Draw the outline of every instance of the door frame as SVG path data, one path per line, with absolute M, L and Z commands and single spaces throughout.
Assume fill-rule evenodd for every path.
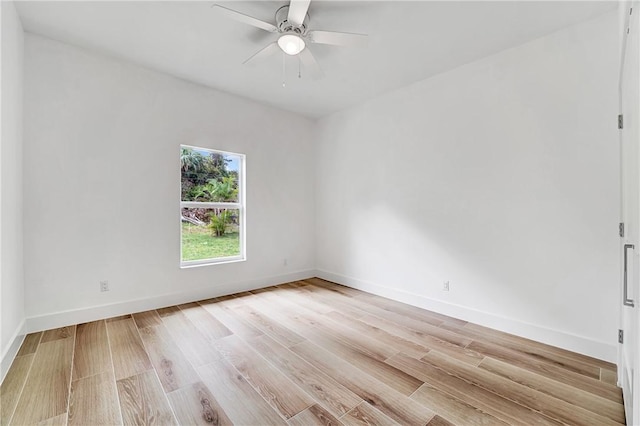
M 640 248 L 640 241 L 631 241 L 637 247 L 627 250 L 629 239 L 631 228 L 640 226 L 640 217 L 627 218 L 628 210 L 629 194 L 636 192 L 635 197 L 640 197 L 640 179 L 637 183 L 632 172 L 630 180 L 628 167 L 625 169 L 625 134 L 629 135 L 620 130 L 620 221 L 624 227 L 624 234 L 621 234 L 620 247 L 621 270 L 618 300 L 620 304 L 619 318 L 620 330 L 626 333 L 625 324 L 631 324 L 631 334 L 640 329 L 640 319 L 638 313 L 638 300 L 635 301 L 635 306 L 625 306 L 623 299 L 627 296 L 624 292 L 624 283 L 627 269 L 636 262 Z M 623 336 L 626 342 L 618 345 L 618 386 L 622 388 L 627 424 L 640 424 L 640 418 L 640 346 L 640 340 L 635 336 Z M 635 55 L 640 55 L 640 19 L 640 1 L 635 1 L 624 1 L 619 4 L 620 32 L 619 46 L 620 51 L 618 96 L 619 100 L 618 113 L 623 114 L 628 111 L 623 111 L 623 95 L 624 79 L 630 72 L 640 80 L 640 70 L 636 69 L 629 70 L 628 47 L 631 36 L 638 51 Z M 630 277 L 630 286 L 637 290 L 640 278 L 640 268 L 635 267 Z M 640 153 L 640 130 L 632 142 L 637 148 L 630 153 Z M 630 366 L 625 370 L 625 351 L 631 351 Z M 640 117 L 632 117 L 630 113 L 627 119 L 636 120 L 634 126 L 640 126 Z M 636 95 L 632 102 L 636 103 L 640 102 L 640 95 Z M 640 111 L 639 105 L 634 105 L 633 110 Z M 640 159 L 636 159 L 636 168 L 640 163 Z M 624 262 L 628 255 L 629 265 Z M 629 142 L 627 135 L 626 145 L 628 148 Z M 639 294 L 632 294 L 637 299 Z M 628 30 L 633 25 L 633 31 Z M 627 369 L 631 370 L 628 374 Z

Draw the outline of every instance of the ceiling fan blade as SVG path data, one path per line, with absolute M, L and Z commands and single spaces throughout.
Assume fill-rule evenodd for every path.
M 307 37 L 313 43 L 334 45 L 341 46 L 365 46 L 368 41 L 368 36 L 364 34 L 349 33 L 328 31 L 313 30 L 308 32 Z
M 303 23 L 307 14 L 310 4 L 310 0 L 291 0 L 289 6 L 288 19 L 287 17 L 288 22 L 293 24 L 299 28 Z
M 324 74 L 322 70 L 315 59 L 315 58 L 308 48 L 306 48 L 298 55 L 303 64 L 305 68 L 311 75 L 313 79 L 318 79 L 323 78 Z
M 237 21 L 259 28 L 269 32 L 277 32 L 277 28 L 272 24 L 258 19 L 234 10 L 225 7 L 220 5 L 215 4 L 211 6 L 228 17 Z
M 277 42 L 273 42 L 257 52 L 253 55 L 243 62 L 243 65 L 251 63 L 252 64 L 258 62 L 263 59 L 272 55 L 280 50 L 279 46 L 278 46 Z

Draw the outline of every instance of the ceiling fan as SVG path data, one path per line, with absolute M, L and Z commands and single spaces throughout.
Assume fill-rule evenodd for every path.
M 308 12 L 311 0 L 291 0 L 289 5 L 282 6 L 275 12 L 275 25 L 217 4 L 211 6 L 229 17 L 240 22 L 254 26 L 270 33 L 278 34 L 278 39 L 260 50 L 243 62 L 245 64 L 256 62 L 281 51 L 290 56 L 297 56 L 311 76 L 316 79 L 322 77 L 323 73 L 315 58 L 309 49 L 309 44 L 322 44 L 342 46 L 358 46 L 366 44 L 367 35 L 362 34 L 317 30 L 310 30 L 308 26 L 310 19 Z

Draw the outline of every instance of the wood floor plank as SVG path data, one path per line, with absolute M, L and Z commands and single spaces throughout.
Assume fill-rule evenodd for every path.
M 287 376 L 292 381 L 323 405 L 336 417 L 340 417 L 360 403 L 362 399 L 333 379 L 289 350 L 267 336 L 263 335 L 249 340 L 248 343 L 258 352 Z
M 371 294 L 351 289 L 348 289 L 354 293 L 345 294 L 345 287 L 334 283 L 316 279 L 315 285 L 308 287 L 309 290 L 317 292 L 319 288 L 325 290 L 324 295 L 330 298 L 327 302 L 331 304 L 345 304 L 357 306 L 359 310 L 367 311 L 370 314 L 378 315 L 384 318 L 387 312 L 394 314 L 399 314 L 405 317 L 421 322 L 433 325 L 438 326 L 444 323 L 453 325 L 464 326 L 467 322 L 413 306 Z M 331 291 L 330 295 L 326 291 Z M 306 283 L 311 280 L 305 280 Z
M 345 303 L 356 306 L 361 310 L 371 313 L 380 313 L 384 311 L 395 313 L 426 323 L 437 326 L 443 323 L 442 319 L 436 318 L 436 315 L 428 311 L 388 299 L 385 299 L 375 295 L 357 291 L 352 294 L 348 295 L 344 293 L 343 286 L 337 285 L 333 283 L 316 281 L 314 285 L 306 287 L 307 290 L 321 294 L 327 298 L 327 303 L 333 304 L 338 303 Z
M 107 321 L 107 330 L 116 380 L 118 380 L 136 375 L 152 368 L 151 363 L 147 354 L 144 349 L 133 319 L 131 317 L 115 321 Z
M 130 314 L 125 314 L 123 315 L 117 316 L 108 318 L 105 320 L 107 323 L 120 321 L 123 320 L 127 320 L 132 318 L 132 315 Z
M 271 406 L 276 411 L 287 420 L 314 404 L 314 400 L 311 398 L 281 372 L 270 364 L 237 336 L 233 335 L 216 341 L 216 347 L 223 355 L 244 377 Z
M 345 344 L 341 341 L 317 334 L 311 340 L 316 344 L 335 355 L 391 387 L 403 394 L 409 396 L 424 383 L 422 381 L 384 362 Z
M 210 339 L 206 336 L 185 316 L 183 312 L 176 307 L 176 310 L 168 313 L 169 308 L 165 308 L 164 313 L 160 314 L 163 324 L 177 345 L 192 365 L 197 366 L 203 365 L 219 359 L 220 355 L 214 348 Z
M 482 387 L 503 397 L 507 398 L 566 424 L 581 425 L 593 425 L 593 424 L 614 426 L 618 423 L 610 419 L 542 393 L 482 369 L 470 366 L 437 353 L 433 352 L 426 355 L 423 360 L 449 372 L 474 385 Z
M 325 314 L 337 309 L 346 314 L 354 318 L 358 318 L 368 313 L 360 309 L 353 303 L 353 299 L 348 297 L 337 294 L 326 290 L 320 289 L 312 285 L 302 285 L 294 290 L 295 293 L 290 292 L 286 295 L 292 299 L 292 300 L 310 310 L 320 314 Z
M 18 357 L 21 356 L 35 353 L 38 345 L 39 345 L 43 332 L 38 332 L 36 333 L 31 333 L 25 336 L 25 338 L 16 356 Z
M 616 365 L 612 363 L 585 355 L 570 351 L 518 336 L 492 329 L 472 323 L 468 323 L 463 328 L 482 333 L 483 336 L 490 336 L 505 340 L 523 347 L 527 350 L 533 349 L 551 353 L 556 356 L 562 359 L 566 358 L 571 359 L 583 364 L 594 366 L 616 372 Z
M 180 312 L 180 309 L 176 306 L 170 306 L 162 308 L 156 310 L 160 317 L 163 318 Z
M 392 312 L 380 309 L 379 313 L 374 313 L 373 315 L 415 331 L 425 334 L 456 346 L 465 347 L 472 341 L 472 339 L 443 328 L 421 321 Z
M 515 425 L 524 425 L 528 426 L 534 424 L 561 425 L 558 421 L 539 414 L 527 408 L 476 385 L 470 383 L 446 371 L 440 369 L 428 363 L 415 359 L 403 354 L 399 354 L 388 360 L 387 362 L 437 388 L 452 395 L 485 412 L 507 423 Z
M 428 426 L 455 426 L 454 424 L 450 422 L 438 415 L 436 415 L 428 424 Z
M 161 385 L 153 369 L 145 372 L 116 382 L 122 416 L 124 425 L 177 425 L 177 423 Z
M 538 362 L 542 362 L 586 376 L 597 380 L 600 376 L 600 367 L 589 364 L 583 362 L 563 355 L 555 354 L 548 350 L 549 346 L 539 344 L 537 345 L 527 345 L 515 336 L 504 333 L 496 334 L 476 330 L 472 328 L 473 324 L 466 327 L 452 327 L 445 324 L 441 327 L 467 336 L 473 339 L 492 344 L 517 352 Z M 484 326 L 481 330 L 485 329 Z
M 45 331 L 43 333 L 40 343 L 44 343 L 60 339 L 72 338 L 75 332 L 76 325 L 70 326 L 62 327 Z
M 600 379 L 602 382 L 615 386 L 617 386 L 617 372 L 605 369 L 601 369 Z
M 363 292 L 358 290 L 329 281 L 320 278 L 314 277 L 300 281 L 303 283 L 308 283 L 315 286 L 320 287 L 326 288 L 326 289 L 340 294 L 347 297 L 356 297 L 361 296 Z
M 201 381 L 174 391 L 167 394 L 168 398 L 180 425 L 220 426 L 233 424 L 218 402 L 207 387 Z
M 364 401 L 355 407 L 342 417 L 340 419 L 345 426 L 369 426 L 376 425 L 399 426 L 399 424 L 366 402 Z
M 342 423 L 334 416 L 322 407 L 316 404 L 306 409 L 295 416 L 288 421 L 289 425 L 294 426 L 331 426 L 342 425 Z
M 162 323 L 159 315 L 154 309 L 149 311 L 140 312 L 132 315 L 134 321 L 139 329 L 158 325 Z
M 353 298 L 348 301 L 357 307 L 357 308 L 367 312 L 369 316 L 374 316 L 389 322 L 430 336 L 451 344 L 464 348 L 472 339 L 449 330 L 438 327 L 443 321 L 430 319 L 427 315 L 424 320 L 419 320 L 364 302 L 357 298 Z M 340 301 L 328 300 L 327 303 L 340 306 Z
M 352 368 L 350 364 L 343 360 L 306 340 L 290 349 L 331 377 L 338 381 L 365 401 L 374 406 L 388 416 L 401 424 L 426 424 L 435 414 L 430 410 L 390 387 L 360 370 Z
M 436 326 L 445 323 L 462 326 L 467 325 L 467 321 L 462 320 L 451 317 L 400 302 L 372 294 L 363 292 L 358 295 L 359 299 L 385 310 L 392 312 L 396 314 L 400 314 L 422 322 L 426 322 Z
M 14 413 L 12 424 L 19 425 L 29 425 L 61 415 L 67 411 L 67 400 L 71 375 L 71 362 L 74 343 L 74 338 L 62 338 L 40 344 L 36 353 L 26 382 Z
M 359 320 L 374 327 L 382 329 L 425 347 L 431 350 L 435 350 L 472 365 L 478 365 L 484 359 L 484 355 L 467 347 L 463 347 L 443 341 L 436 337 L 428 333 L 410 329 L 379 317 L 368 315 Z
M 287 424 L 257 392 L 234 367 L 225 360 L 220 360 L 197 368 L 198 373 L 207 387 L 213 390 L 213 395 L 234 424 L 245 425 L 257 425 L 261 424 L 278 425 L 283 425 Z
M 165 392 L 170 392 L 180 388 L 201 381 L 196 372 L 185 356 L 171 337 L 163 324 L 156 326 L 146 327 L 139 330 L 145 348 L 161 382 Z
M 510 380 L 559 399 L 592 412 L 609 418 L 617 422 L 624 423 L 625 419 L 624 406 L 620 403 L 609 400 L 575 388 L 555 380 L 551 380 L 539 375 L 492 358 L 486 358 L 479 366 L 481 368 Z
M 39 426 L 66 426 L 68 422 L 67 415 L 67 413 L 63 413 L 63 414 L 41 421 L 36 424 Z
M 297 294 L 287 295 L 300 304 L 311 309 L 313 307 L 306 304 L 311 302 L 319 308 L 313 310 L 319 313 L 324 314 L 336 309 L 347 315 L 357 319 L 371 313 L 365 309 L 368 308 L 377 309 L 355 297 L 345 295 L 327 288 L 307 284 L 297 289 Z
M 373 370 L 382 375 L 396 373 L 395 383 L 399 386 L 404 386 L 401 391 L 405 391 L 410 388 L 409 393 L 413 392 L 420 384 L 414 378 L 408 377 L 403 373 L 387 370 L 376 361 L 382 361 L 399 352 L 398 348 L 386 343 L 373 341 L 358 330 L 345 327 L 335 320 L 322 316 L 314 315 L 310 311 L 289 304 L 290 309 L 284 314 L 271 309 L 270 314 L 304 337 L 327 349 L 331 346 L 332 351 L 352 354 L 351 360 L 355 362 L 357 358 L 364 369 Z
M 111 371 L 112 367 L 105 321 L 97 321 L 77 325 L 75 350 L 74 351 L 73 372 L 73 380 L 75 380 L 107 371 Z
M 230 299 L 228 300 L 232 300 L 238 302 L 240 305 L 246 303 L 246 299 L 254 297 L 254 294 L 250 291 L 243 291 L 245 292 L 236 293 L 229 295 Z
M 338 322 L 321 318 L 301 309 L 295 310 L 294 305 L 288 305 L 289 314 L 284 314 L 278 311 L 284 311 L 285 305 L 275 305 L 264 309 L 267 313 L 282 322 L 299 334 L 341 358 L 346 360 L 354 366 L 387 384 L 407 396 L 414 392 L 423 382 L 383 362 L 391 355 L 398 353 L 398 349 L 380 342 L 371 341 L 366 335 L 361 335 L 358 330 L 342 328 Z
M 485 342 L 473 341 L 467 348 L 476 351 L 485 355 L 511 364 L 544 376 L 551 379 L 558 380 L 571 385 L 577 388 L 611 400 L 615 402 L 620 400 L 620 389 L 602 382 L 549 363 L 538 361 L 519 352 L 511 350 L 501 346 Z
M 235 307 L 234 309 L 242 318 L 284 346 L 289 347 L 298 343 L 299 343 L 305 339 L 287 328 L 279 324 L 257 309 L 246 305 Z
M 178 306 L 191 322 L 208 338 L 212 341 L 233 334 L 228 328 L 198 304 L 196 303 L 190 303 Z
M 246 294 L 241 293 L 222 296 L 215 298 L 218 303 L 218 305 L 227 309 L 232 309 L 236 307 L 244 304 L 247 296 L 253 296 L 253 294 L 249 292 L 245 293 Z
M 296 316 L 299 312 L 314 314 L 311 311 L 297 306 L 292 300 L 282 294 L 269 294 L 267 298 L 267 293 L 260 293 L 255 297 L 248 300 L 248 305 L 261 313 L 282 324 L 286 324 L 286 327 L 305 339 L 303 332 L 309 328 Z
M 17 403 L 26 380 L 35 355 L 31 353 L 32 354 L 20 356 L 15 358 L 0 387 L 0 425 L 8 425 Z
M 322 346 L 330 342 L 331 345 L 335 344 L 337 348 L 349 347 L 375 360 L 382 361 L 399 352 L 398 348 L 388 344 L 373 341 L 366 336 L 361 334 L 353 329 L 342 327 L 337 322 L 318 316 L 313 316 L 303 310 L 294 311 L 292 306 L 288 306 L 292 309 L 286 310 L 287 324 L 291 327 L 297 329 L 298 333 Z
M 406 354 L 419 359 L 431 350 L 424 346 L 396 335 L 390 333 L 385 330 L 378 328 L 337 311 L 332 311 L 325 315 L 339 323 L 349 327 L 366 336 L 393 347 Z
M 413 399 L 432 409 L 435 413 L 454 424 L 467 425 L 508 425 L 508 424 L 474 406 L 459 399 L 439 389 L 438 387 L 425 383 L 410 397 Z
M 231 310 L 229 306 L 219 299 L 207 299 L 209 300 L 199 301 L 198 303 L 233 333 L 243 338 L 249 338 L 259 336 L 264 333 L 236 316 Z
M 266 294 L 275 294 L 281 292 L 288 292 L 288 290 L 282 288 L 278 285 L 274 285 L 276 286 L 271 286 L 257 289 L 253 290 L 250 291 L 251 294 L 255 295 L 263 293 Z
M 325 316 L 315 315 L 310 311 L 284 298 L 278 300 L 282 303 L 274 306 L 265 307 L 263 311 L 269 315 L 273 315 L 292 329 L 305 338 L 310 339 L 321 336 L 327 339 L 337 341 L 354 348 L 367 355 L 380 361 L 382 361 L 399 352 L 398 348 L 379 342 L 373 342 L 367 336 L 363 336 L 355 330 L 343 327 L 338 323 Z M 288 319 L 283 319 L 283 315 Z
M 115 384 L 113 380 L 112 372 L 108 371 L 73 381 L 71 385 L 71 389 L 69 405 L 68 422 L 69 425 L 118 425 L 122 424 Z

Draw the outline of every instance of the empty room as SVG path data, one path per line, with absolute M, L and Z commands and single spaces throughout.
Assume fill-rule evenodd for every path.
M 596 1 L 7 1 L 1 1 L 0 287 L 0 425 L 640 425 L 640 71 L 640 2 Z

